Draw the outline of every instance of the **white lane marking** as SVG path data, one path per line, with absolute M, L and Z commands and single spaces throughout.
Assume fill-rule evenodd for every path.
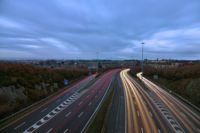
M 137 114 L 139 118 L 140 113 L 139 115 L 139 111 L 137 111 Z
M 47 110 L 47 108 L 46 108 L 42 110 L 41 113 Z
M 39 125 L 37 125 L 37 123 L 32 126 L 34 129 L 35 129 L 39 127 Z
M 20 124 L 14 128 L 15 130 L 19 128 L 25 124 L 25 122 L 24 122 Z
M 69 129 L 67 129 L 63 132 L 66 133 L 67 133 Z
M 43 117 L 41 120 L 42 124 L 43 123 L 46 121 L 46 119 L 45 121 Z
M 90 106 L 92 103 L 91 101 L 88 105 Z
M 65 116 L 66 117 L 68 117 L 71 113 L 72 112 L 68 112 Z
M 80 118 L 83 114 L 85 112 L 81 112 L 78 116 Z
M 110 87 L 112 82 L 113 82 L 113 75 L 112 78 L 107 88 L 105 93 L 104 93 L 103 97 L 98 105 L 92 115 L 91 115 L 89 119 L 83 128 L 82 127 L 81 133 L 84 132 L 87 127 L 91 121 L 91 120 L 99 109 L 101 104 L 102 104 L 103 100 L 105 97 Z
M 49 113 L 46 117 L 51 118 L 52 117 Z
M 158 129 L 158 133 L 161 133 L 160 129 Z
M 55 111 L 55 109 L 51 112 L 54 114 L 58 113 Z
M 67 102 L 71 102 L 71 100 L 69 99 L 67 99 Z
M 54 128 L 50 128 L 47 132 L 48 133 L 50 133 L 53 129 Z
M 83 102 L 81 101 L 78 105 L 80 106 Z
M 61 104 L 63 105 L 64 103 L 64 101 L 59 105 L 51 111 L 45 116 L 39 120 L 31 126 L 24 131 L 23 133 L 35 132 L 34 131 L 36 130 L 48 121 L 54 117 L 59 113 L 66 108 L 76 100 L 82 96 L 86 91 L 85 92 L 77 93 L 77 95 L 75 99 L 69 101 L 71 102 L 68 102 L 68 105 L 63 107 L 64 108 L 60 108 Z M 71 98 L 69 98 L 65 101 L 67 101 Z
M 143 133 L 144 132 L 142 127 L 141 129 L 141 133 Z
M 56 109 L 60 111 L 61 109 L 59 105 Z

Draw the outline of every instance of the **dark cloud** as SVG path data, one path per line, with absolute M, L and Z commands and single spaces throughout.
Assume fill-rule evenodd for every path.
M 121 59 L 140 58 L 141 46 L 141 41 L 145 41 L 145 58 L 167 58 L 190 59 L 200 59 L 200 2 L 197 0 L 160 0 L 142 0 L 138 1 L 132 0 L 101 0 L 95 1 L 73 0 L 69 1 L 63 0 L 50 0 L 46 1 L 36 0 L 23 0 L 19 1 L 9 0 L 2 0 L 0 3 L 0 58 L 5 59 L 28 58 L 39 58 L 46 59 L 50 58 L 65 59 L 75 59 L 79 58 L 88 59 L 92 59 L 96 58 L 96 52 L 100 52 L 100 58 L 113 59 Z

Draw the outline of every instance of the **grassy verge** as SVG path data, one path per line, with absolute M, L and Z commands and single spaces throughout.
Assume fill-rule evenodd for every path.
M 98 112 L 94 120 L 86 132 L 89 133 L 101 133 L 101 129 L 102 130 L 106 115 L 110 104 L 111 104 L 114 93 L 114 89 L 112 87 L 112 90 L 108 96 L 106 98 Z

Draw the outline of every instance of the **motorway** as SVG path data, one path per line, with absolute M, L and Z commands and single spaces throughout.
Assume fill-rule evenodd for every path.
M 48 132 L 46 133 L 55 132 L 63 132 L 65 133 L 70 132 L 74 133 L 75 132 L 80 132 L 84 131 L 87 127 L 95 111 L 96 111 L 105 95 L 108 90 L 114 75 L 120 70 L 113 70 L 106 73 L 99 77 L 99 78 L 94 84 L 89 87 L 84 89 L 80 89 L 83 85 L 90 81 L 94 77 L 89 77 L 80 82 L 74 86 L 54 97 L 43 104 L 37 108 L 31 111 L 27 114 L 15 121 L 14 121 L 0 131 L 2 133 L 16 133 L 20 132 L 26 133 L 35 132 L 39 133 Z
M 137 83 L 140 82 L 128 75 L 129 69 L 125 70 L 121 71 L 120 75 L 123 83 L 125 95 L 125 110 L 126 108 L 125 115 L 126 115 L 125 120 L 127 126 L 126 128 L 126 132 L 131 133 L 159 133 L 196 133 L 200 132 L 199 128 L 200 126 L 200 118 L 199 114 L 197 114 L 183 103 L 179 100 L 167 92 L 150 81 L 142 76 L 141 73 L 137 75 L 145 85 Z
M 126 128 L 126 132 L 131 133 L 162 133 L 176 132 L 165 117 L 160 109 L 152 99 L 149 95 L 150 93 L 149 91 L 139 84 L 131 77 L 130 77 L 128 73 L 129 69 L 128 69 L 121 71 L 120 75 L 124 86 L 126 111 L 126 117 L 126 121 L 125 121 L 127 126 Z
M 171 113 L 173 117 L 177 122 L 182 129 L 182 132 L 195 133 L 200 133 L 200 115 L 198 114 L 184 103 L 176 98 L 172 95 L 160 87 L 144 77 L 142 77 L 141 73 L 137 74 L 137 75 L 143 82 L 148 88 L 155 96 L 152 95 L 152 98 L 155 99 L 160 99 L 166 107 Z M 171 120 L 170 123 L 172 123 L 175 121 Z

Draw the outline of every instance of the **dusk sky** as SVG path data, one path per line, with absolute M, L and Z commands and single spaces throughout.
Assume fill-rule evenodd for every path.
M 144 57 L 150 59 L 162 58 L 169 59 L 200 59 L 200 0 L 0 0 L 0 59 L 97 59 L 97 51 L 100 59 L 141 59 L 141 42 L 144 42 Z

